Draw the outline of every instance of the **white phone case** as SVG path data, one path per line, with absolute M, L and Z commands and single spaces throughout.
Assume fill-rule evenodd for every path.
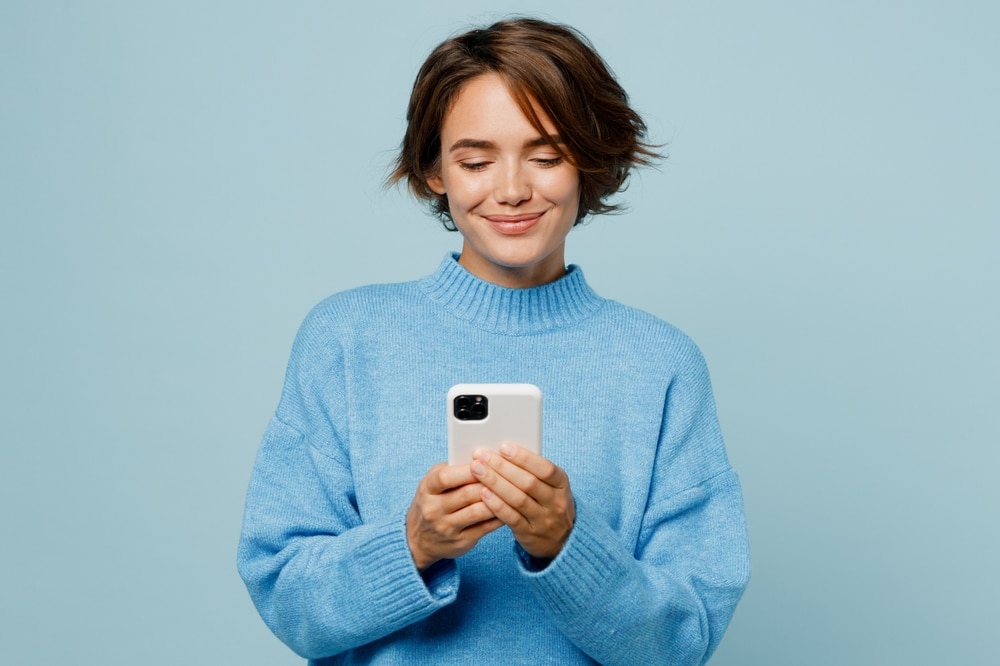
M 472 461 L 475 449 L 481 447 L 497 450 L 502 442 L 512 442 L 541 455 L 542 429 L 542 394 L 537 386 L 530 384 L 459 384 L 451 388 L 447 395 L 448 441 L 448 464 L 466 464 Z M 485 398 L 486 416 L 480 419 L 460 419 L 455 413 L 460 410 L 455 403 L 464 396 L 470 399 L 462 401 L 463 405 L 483 404 L 479 397 Z

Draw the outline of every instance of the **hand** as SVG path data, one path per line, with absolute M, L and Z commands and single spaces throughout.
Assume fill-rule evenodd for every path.
M 418 570 L 422 571 L 440 559 L 455 558 L 470 550 L 482 537 L 504 525 L 481 500 L 483 487 L 472 474 L 469 465 L 452 466 L 440 463 L 431 468 L 419 484 L 407 514 L 406 528 L 409 547 Z
M 476 450 L 470 471 L 482 485 L 481 494 L 482 500 L 495 516 L 509 526 L 516 540 L 527 553 L 538 559 L 554 559 L 568 538 L 575 520 L 575 506 L 567 474 L 552 462 L 519 446 L 505 443 L 501 445 L 499 453 L 485 449 Z

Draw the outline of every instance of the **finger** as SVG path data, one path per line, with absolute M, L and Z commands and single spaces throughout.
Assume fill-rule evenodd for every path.
M 452 465 L 442 462 L 432 466 L 423 479 L 425 492 L 436 495 L 457 487 L 471 483 L 476 481 L 468 465 Z
M 482 489 L 483 502 L 497 517 L 510 527 L 515 539 L 530 554 L 536 557 L 552 559 L 559 553 L 569 536 L 575 521 L 575 511 L 571 504 L 558 511 L 546 511 L 545 507 L 539 507 L 539 512 L 529 512 L 509 505 L 499 496 L 493 493 L 488 486 Z
M 484 486 L 481 492 L 482 503 L 504 524 L 515 530 L 526 524 L 530 524 L 525 516 L 508 504 L 488 487 Z
M 565 487 L 568 483 L 568 477 L 564 470 L 546 458 L 512 442 L 503 442 L 498 449 L 502 458 L 527 471 L 540 480 L 553 487 Z
M 480 485 L 479 490 L 480 495 L 477 495 L 476 502 L 460 509 L 454 513 L 449 517 L 449 521 L 457 532 L 462 532 L 478 524 L 497 519 L 492 510 L 482 501 L 481 496 L 482 488 Z
M 530 521 L 530 517 L 538 514 L 541 508 L 539 502 L 490 466 L 477 459 L 471 465 L 472 470 L 486 490 L 482 492 L 483 502 L 500 518 L 507 524 L 513 526 L 519 525 L 522 519 Z M 524 470 L 520 470 L 520 474 L 527 474 Z M 535 483 L 539 483 L 536 478 Z
M 463 532 L 463 537 L 475 541 L 477 541 L 487 534 L 496 530 L 504 526 L 504 522 L 494 516 L 492 518 L 475 524 L 467 528 Z
M 439 495 L 439 509 L 444 514 L 453 514 L 468 506 L 481 501 L 481 496 L 482 484 L 477 481 L 476 482 L 467 484 Z
M 522 492 L 540 504 L 547 504 L 555 491 L 553 487 L 522 467 L 498 454 L 487 449 L 481 449 L 476 451 L 472 469 L 474 475 L 482 482 L 501 495 L 508 503 L 516 497 L 510 496 L 500 487 L 493 484 L 491 475 L 482 473 L 477 464 L 486 465 L 498 475 Z M 514 503 L 515 509 L 519 506 Z

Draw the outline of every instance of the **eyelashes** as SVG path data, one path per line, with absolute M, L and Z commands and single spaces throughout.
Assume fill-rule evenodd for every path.
M 458 164 L 461 169 L 470 172 L 478 172 L 483 171 L 490 166 L 493 162 L 489 161 L 471 162 L 460 161 Z M 544 168 L 549 168 L 557 166 L 564 162 L 564 158 L 560 157 L 555 157 L 551 158 L 532 158 L 530 161 L 537 166 Z

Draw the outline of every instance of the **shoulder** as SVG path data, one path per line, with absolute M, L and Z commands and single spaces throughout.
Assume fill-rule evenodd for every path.
M 415 293 L 414 282 L 368 285 L 336 293 L 322 300 L 309 311 L 298 329 L 289 358 L 279 412 L 291 423 L 299 423 L 292 414 L 299 413 L 308 396 L 324 395 L 327 402 L 335 402 L 330 393 L 338 390 L 335 379 L 343 375 L 346 359 L 364 347 L 385 339 L 378 327 L 386 327 L 386 312 L 396 317 L 407 315 L 401 312 L 402 304 L 413 301 Z
M 389 317 L 412 305 L 419 294 L 416 281 L 367 285 L 332 294 L 315 305 L 306 316 L 299 329 L 299 336 L 340 337 L 384 321 Z
M 330 368 L 341 364 L 346 351 L 380 338 L 391 327 L 399 329 L 392 321 L 409 316 L 405 310 L 418 300 L 418 292 L 414 282 L 368 285 L 336 293 L 323 299 L 310 310 L 300 325 L 294 340 L 289 360 L 289 372 L 327 372 Z
M 599 313 L 595 323 L 604 329 L 604 339 L 611 348 L 630 355 L 641 356 L 649 360 L 669 366 L 674 371 L 704 372 L 705 360 L 700 348 L 686 333 L 674 325 L 648 312 L 608 299 Z

